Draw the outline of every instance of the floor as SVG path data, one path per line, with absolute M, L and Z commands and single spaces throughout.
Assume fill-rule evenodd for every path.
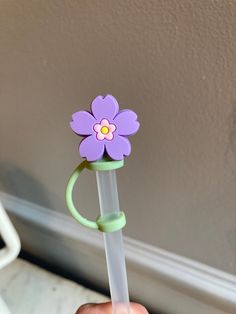
M 44 313 L 57 314 L 74 314 L 80 305 L 91 302 L 102 302 L 107 300 L 106 297 L 69 280 L 68 280 L 44 270 L 21 259 L 17 259 L 15 262 L 0 271 L 0 294 L 7 304 L 13 314 L 40 314 Z

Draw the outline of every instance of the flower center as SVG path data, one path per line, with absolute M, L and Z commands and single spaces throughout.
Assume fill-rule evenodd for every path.
M 109 128 L 107 126 L 103 126 L 101 129 L 101 133 L 105 135 L 109 133 Z

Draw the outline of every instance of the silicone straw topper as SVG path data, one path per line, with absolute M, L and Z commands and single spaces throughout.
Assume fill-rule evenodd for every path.
M 131 145 L 127 137 L 137 132 L 139 128 L 139 124 L 136 113 L 128 109 L 119 111 L 119 106 L 117 100 L 111 95 L 106 96 L 97 96 L 93 101 L 91 107 L 91 111 L 79 111 L 74 113 L 70 124 L 73 131 L 84 138 L 81 142 L 79 148 L 80 155 L 85 159 L 73 172 L 68 182 L 66 189 L 66 203 L 72 215 L 78 222 L 87 227 L 92 229 L 96 229 L 103 232 L 107 266 L 112 304 L 113 314 L 130 314 L 128 287 L 125 262 L 125 258 L 123 246 L 122 229 L 126 223 L 124 211 L 120 211 L 118 196 L 115 170 L 124 166 L 124 157 L 129 156 L 131 152 Z M 76 208 L 73 201 L 73 189 L 75 184 L 81 173 L 85 169 L 96 171 L 96 176 L 100 207 L 100 215 L 95 221 L 89 220 L 82 216 Z
M 93 101 L 91 107 L 91 113 L 87 111 L 80 111 L 73 114 L 72 117 L 71 128 L 76 134 L 86 137 L 82 141 L 79 148 L 80 155 L 90 161 L 95 161 L 101 159 L 105 153 L 113 160 L 121 160 L 126 156 L 130 155 L 131 151 L 131 146 L 127 137 L 136 133 L 139 128 L 139 124 L 136 113 L 131 110 L 126 109 L 119 112 L 119 106 L 117 101 L 111 94 L 106 96 L 97 96 Z

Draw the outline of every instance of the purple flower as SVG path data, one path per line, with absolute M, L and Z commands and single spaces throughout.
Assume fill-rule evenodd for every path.
M 97 96 L 93 101 L 91 107 L 92 112 L 84 111 L 75 112 L 72 116 L 72 121 L 70 124 L 73 131 L 77 134 L 85 137 L 80 144 L 79 149 L 81 156 L 86 158 L 89 161 L 95 161 L 101 159 L 105 153 L 113 160 L 120 160 L 131 154 L 131 146 L 127 136 L 132 135 L 139 129 L 139 124 L 136 113 L 130 110 L 123 110 L 119 112 L 119 105 L 115 98 L 111 95 L 104 96 Z

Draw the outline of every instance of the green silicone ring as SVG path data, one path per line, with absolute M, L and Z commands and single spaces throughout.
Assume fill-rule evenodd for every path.
M 102 171 L 106 171 L 118 169 L 124 166 L 124 160 L 113 161 L 106 159 L 102 159 L 101 161 L 93 162 L 89 163 L 88 161 L 86 166 L 89 170 Z
M 113 232 L 122 229 L 126 224 L 126 218 L 124 212 L 117 212 L 119 213 L 114 213 L 108 214 L 102 217 L 100 215 L 96 220 L 96 222 L 100 231 L 108 233 L 109 232 Z
M 91 229 L 95 229 L 99 230 L 103 232 L 113 232 L 118 230 L 124 227 L 126 223 L 126 220 L 124 212 L 120 212 L 116 213 L 108 214 L 102 217 L 100 215 L 95 221 L 89 220 L 84 217 L 79 213 L 74 205 L 73 198 L 73 190 L 74 186 L 82 171 L 86 168 L 92 170 L 101 171 L 105 171 L 112 170 L 120 168 L 124 165 L 124 160 L 118 161 L 110 161 L 102 160 L 102 161 L 90 163 L 84 160 L 73 172 L 68 181 L 66 188 L 66 203 L 69 210 L 72 216 L 82 225 Z

